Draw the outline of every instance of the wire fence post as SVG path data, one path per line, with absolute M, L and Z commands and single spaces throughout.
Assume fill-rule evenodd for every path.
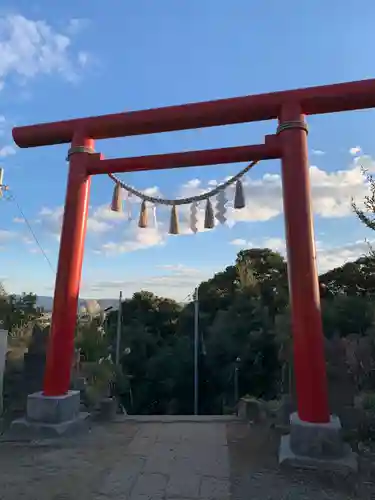
M 199 379 L 198 366 L 198 358 L 199 336 L 199 305 L 198 286 L 195 291 L 194 310 L 194 414 L 198 416 L 198 383 Z
M 116 365 L 120 365 L 120 356 L 121 336 L 122 316 L 122 291 L 120 291 L 119 298 L 118 311 L 117 322 L 116 343 L 116 355 L 115 359 Z

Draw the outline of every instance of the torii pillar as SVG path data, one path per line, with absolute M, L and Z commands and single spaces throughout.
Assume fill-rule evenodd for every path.
M 352 456 L 344 447 L 340 437 L 340 421 L 329 413 L 324 349 L 310 196 L 306 115 L 371 108 L 375 107 L 375 79 L 355 82 L 279 92 L 141 111 L 130 112 L 15 128 L 12 133 L 16 144 L 22 148 L 71 143 L 68 183 L 62 232 L 46 373 L 43 393 L 29 396 L 28 417 L 22 425 L 59 425 L 78 419 L 77 397 L 69 389 L 71 365 L 73 355 L 74 337 L 86 227 L 90 180 L 91 175 L 136 171 L 222 164 L 226 163 L 280 158 L 282 162 L 282 175 L 293 333 L 294 357 L 298 412 L 291 416 L 291 435 L 282 439 L 280 460 L 310 465 L 320 458 L 332 463 L 353 467 Z M 276 135 L 267 136 L 264 144 L 204 151 L 197 151 L 132 158 L 104 159 L 93 150 L 94 140 L 266 120 L 277 119 L 279 123 Z

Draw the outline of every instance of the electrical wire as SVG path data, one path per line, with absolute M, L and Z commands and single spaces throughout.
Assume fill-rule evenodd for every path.
M 5 191 L 6 195 L 5 199 L 8 201 L 13 201 L 17 207 L 20 214 L 31 234 L 35 242 L 45 259 L 47 263 L 54 275 L 57 273 L 53 266 L 36 235 L 29 221 L 21 207 L 15 196 L 14 192 L 8 189 Z
M 192 300 L 194 300 L 195 293 L 195 289 L 187 295 L 181 302 L 181 303 L 185 303 L 189 298 L 189 302 L 190 304 Z

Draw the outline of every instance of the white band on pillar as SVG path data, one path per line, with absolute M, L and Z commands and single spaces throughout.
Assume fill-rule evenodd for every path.
M 70 148 L 68 152 L 67 159 L 65 160 L 69 161 L 70 156 L 77 153 L 83 153 L 94 154 L 95 152 L 96 151 L 92 148 L 84 146 L 77 146 Z
M 286 121 L 280 124 L 279 125 L 276 132 L 277 135 L 281 133 L 282 131 L 292 129 L 301 129 L 308 133 L 308 126 L 305 121 L 296 120 L 294 121 Z

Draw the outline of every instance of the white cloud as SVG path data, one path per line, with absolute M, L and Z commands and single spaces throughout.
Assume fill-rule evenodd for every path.
M 87 230 L 92 232 L 95 233 L 101 233 L 106 232 L 112 229 L 112 226 L 106 222 L 95 219 L 96 218 L 89 217 L 88 220 L 87 226 Z
M 368 254 L 369 250 L 369 245 L 373 245 L 375 241 L 368 242 L 361 240 L 354 242 L 349 242 L 339 246 L 332 246 L 319 240 L 316 241 L 317 265 L 319 273 L 324 273 L 333 268 L 341 266 L 346 263 L 355 260 L 364 255 Z M 272 237 L 268 238 L 264 238 L 254 242 L 243 240 L 234 240 L 228 243 L 243 248 L 241 249 L 258 248 L 269 248 L 274 251 L 277 251 L 285 257 L 286 255 L 286 244 L 285 239 L 276 237 Z
M 22 236 L 22 241 L 27 245 L 31 245 L 35 244 L 35 243 L 34 239 L 33 239 L 28 236 L 24 236 L 23 238 Z
M 8 241 L 16 236 L 16 233 L 12 231 L 8 230 L 4 230 L 0 229 L 0 242 L 2 243 Z
M 122 221 L 127 220 L 127 213 L 125 212 L 115 212 L 110 209 L 109 205 L 101 205 L 97 207 L 96 207 L 91 216 L 97 220 L 109 221 L 113 222 L 113 223 Z
M 42 229 L 59 239 L 61 231 L 63 215 L 63 206 L 53 208 L 43 207 L 38 214 L 38 218 L 35 222 L 39 223 L 42 227 Z M 107 222 L 97 217 L 89 216 L 87 226 L 88 233 L 97 233 L 101 234 L 111 230 L 113 226 Z M 22 222 L 22 219 L 15 219 L 14 222 Z
M 361 152 L 361 147 L 359 146 L 355 146 L 357 147 L 353 147 L 349 149 L 349 153 L 354 156 L 360 154 Z
M 370 173 L 374 173 L 375 171 L 375 161 L 371 156 L 367 155 L 362 155 L 354 158 L 353 162 L 356 167 L 367 171 Z
M 241 239 L 237 238 L 239 239 L 235 239 L 231 241 L 230 240 L 230 244 L 236 246 L 246 247 L 248 243 L 247 242 L 245 239 Z
M 285 240 L 282 238 L 272 237 L 268 237 L 253 241 L 248 241 L 244 239 L 236 239 L 229 242 L 230 245 L 236 246 L 242 249 L 259 248 L 269 248 L 274 251 L 281 253 L 284 256 L 286 252 Z
M 35 222 L 41 225 L 42 229 L 51 234 L 55 237 L 59 239 L 60 235 L 62 222 L 63 212 L 63 207 L 54 207 L 56 208 L 43 207 L 40 211 L 38 215 L 38 219 L 35 220 Z
M 89 19 L 83 18 L 73 18 L 69 21 L 68 26 L 66 31 L 71 35 L 75 35 L 80 33 L 86 28 L 87 28 L 90 23 Z
M 111 212 L 108 204 L 90 208 L 88 229 L 91 234 L 96 233 L 98 238 L 93 249 L 96 253 L 111 255 L 143 249 L 165 244 L 168 237 L 168 230 L 171 207 L 161 206 L 156 207 L 157 224 L 155 224 L 152 205 L 148 205 L 149 228 L 145 229 L 138 228 L 140 200 L 133 196 L 124 203 L 124 213 Z M 371 157 L 361 156 L 353 159 L 352 164 L 346 169 L 328 172 L 315 166 L 310 167 L 311 186 L 314 212 L 325 219 L 352 216 L 351 200 L 352 196 L 360 204 L 368 190 L 361 171 L 361 165 L 371 171 L 375 171 L 375 162 Z M 240 211 L 233 208 L 234 188 L 227 188 L 227 225 L 231 227 L 239 221 L 256 222 L 270 220 L 283 212 L 281 178 L 279 174 L 266 174 L 256 180 L 249 175 L 243 182 L 246 200 L 246 207 Z M 45 229 L 58 236 L 61 228 L 62 206 L 52 209 L 46 208 L 41 211 L 39 218 Z M 210 186 L 203 184 L 201 180 L 195 178 L 177 188 L 174 194 L 175 199 L 206 193 L 216 181 L 210 180 Z M 181 235 L 192 234 L 190 228 L 190 206 L 178 206 L 178 214 Z M 204 232 L 204 223 L 205 201 L 198 204 L 198 230 Z M 154 186 L 143 191 L 151 195 L 162 196 L 158 187 Z M 233 245 L 241 246 L 244 242 L 239 239 L 232 241 Z M 216 200 L 212 200 L 215 209 Z
M 80 51 L 78 54 L 78 62 L 79 64 L 82 68 L 86 66 L 90 61 L 90 57 L 88 53 L 83 51 Z
M 35 21 L 20 15 L 8 15 L 0 18 L 0 83 L 4 84 L 7 77 L 15 76 L 24 81 L 40 75 L 49 75 L 53 73 L 59 74 L 68 80 L 76 80 L 78 73 L 78 69 L 82 64 L 82 51 L 80 56 L 71 49 L 71 39 L 69 34 L 59 33 L 51 26 L 42 20 Z
M 0 158 L 4 158 L 8 156 L 15 155 L 16 153 L 16 151 L 14 147 L 10 145 L 5 145 L 7 146 L 0 147 Z
M 196 269 L 187 267 L 182 264 L 172 265 L 159 266 L 155 269 L 166 270 L 165 274 L 153 276 L 139 276 L 128 280 L 108 279 L 92 281 L 87 279 L 83 280 L 81 295 L 92 297 L 117 297 L 119 289 L 123 291 L 125 297 L 129 297 L 134 293 L 141 290 L 146 290 L 165 297 L 170 297 L 182 301 L 192 292 L 198 284 L 210 278 L 217 272 L 221 270 L 226 266 L 222 266 L 217 269 Z M 319 273 L 323 273 L 335 267 L 340 266 L 347 262 L 355 260 L 368 252 L 368 244 L 363 241 L 348 243 L 341 246 L 331 247 L 317 241 L 317 261 Z M 281 238 L 264 238 L 255 242 L 249 242 L 242 248 L 270 248 L 281 253 L 285 256 L 285 241 Z
M 138 227 L 136 223 L 131 222 L 123 232 L 122 237 L 120 241 L 109 241 L 101 245 L 96 251 L 98 253 L 102 253 L 106 255 L 111 255 L 145 249 L 155 246 L 161 245 L 165 243 L 165 233 L 156 228 L 148 228 L 142 229 Z
M 375 170 L 375 162 L 369 157 L 362 156 L 355 159 L 348 169 L 330 172 L 322 170 L 315 166 L 310 166 L 310 172 L 313 206 L 314 212 L 322 217 L 343 217 L 352 215 L 351 202 L 352 197 L 359 201 L 369 192 L 360 169 L 361 164 L 370 170 Z M 228 225 L 233 226 L 236 222 L 245 221 L 252 221 L 256 222 L 269 220 L 281 214 L 283 210 L 281 178 L 278 174 L 265 174 L 261 179 L 254 179 L 249 175 L 243 182 L 246 200 L 246 207 L 241 210 L 233 210 L 234 187 L 227 189 L 227 209 Z M 180 187 L 179 196 L 192 196 L 209 190 L 215 181 L 210 180 L 210 186 L 203 186 L 199 180 L 195 179 Z M 199 215 L 199 227 L 203 227 L 204 207 L 202 203 Z M 187 223 L 189 217 L 188 209 L 182 208 L 183 217 Z
M 311 151 L 312 155 L 318 156 L 322 156 L 325 155 L 325 152 L 321 150 L 317 149 L 312 149 Z
M 103 280 L 91 281 L 87 279 L 83 280 L 81 296 L 113 297 L 118 295 L 119 290 L 122 290 L 125 297 L 129 297 L 134 293 L 141 290 L 147 290 L 161 296 L 174 298 L 176 300 L 185 300 L 193 291 L 199 283 L 212 277 L 214 273 L 213 270 L 189 268 L 181 264 L 181 265 L 161 266 L 157 268 L 168 272 L 165 274 L 141 277 L 127 280 Z
M 336 217 L 344 217 L 352 214 L 351 201 L 352 196 L 361 201 L 368 190 L 365 184 L 364 179 L 359 166 L 355 165 L 352 169 L 329 172 L 321 170 L 315 166 L 310 166 L 310 174 L 312 194 L 313 206 L 315 213 L 325 218 Z
M 322 217 L 329 218 L 350 216 L 352 213 L 351 200 L 353 196 L 359 203 L 368 192 L 360 167 L 363 166 L 371 171 L 375 171 L 375 163 L 371 157 L 361 156 L 354 159 L 348 169 L 328 172 L 315 166 L 310 166 L 310 172 L 313 206 L 314 212 Z M 233 210 L 234 187 L 227 189 L 227 196 L 228 200 L 227 209 L 228 225 L 232 226 L 238 221 L 252 221 L 256 222 L 269 220 L 283 212 L 281 177 L 277 174 L 266 174 L 261 179 L 253 179 L 249 174 L 243 182 L 246 200 L 246 207 L 241 210 Z M 205 186 L 196 178 L 181 187 L 177 196 L 191 196 L 207 192 L 216 181 L 211 180 L 209 186 Z M 189 217 L 189 208 L 182 208 L 180 212 L 185 225 Z M 200 204 L 199 225 L 202 228 L 204 213 L 204 204 Z
M 275 238 L 268 238 L 264 240 L 263 244 L 265 248 L 270 248 L 273 250 L 285 255 L 286 251 L 286 243 L 284 239 L 283 238 L 279 238 L 273 237 Z
M 197 179 L 192 179 L 185 184 L 186 189 L 187 189 L 194 188 L 192 189 L 198 188 L 201 184 L 201 180 Z
M 338 267 L 348 262 L 353 261 L 369 253 L 369 243 L 373 245 L 374 241 L 368 242 L 361 240 L 354 242 L 349 242 L 340 246 L 332 247 L 322 244 L 320 248 L 317 248 L 317 259 L 318 267 L 320 272 L 325 272 L 336 267 Z
M 200 270 L 187 266 L 183 264 L 169 264 L 165 265 L 161 265 L 156 268 L 161 269 L 170 272 L 170 275 L 183 277 L 190 276 L 194 276 L 200 273 Z

